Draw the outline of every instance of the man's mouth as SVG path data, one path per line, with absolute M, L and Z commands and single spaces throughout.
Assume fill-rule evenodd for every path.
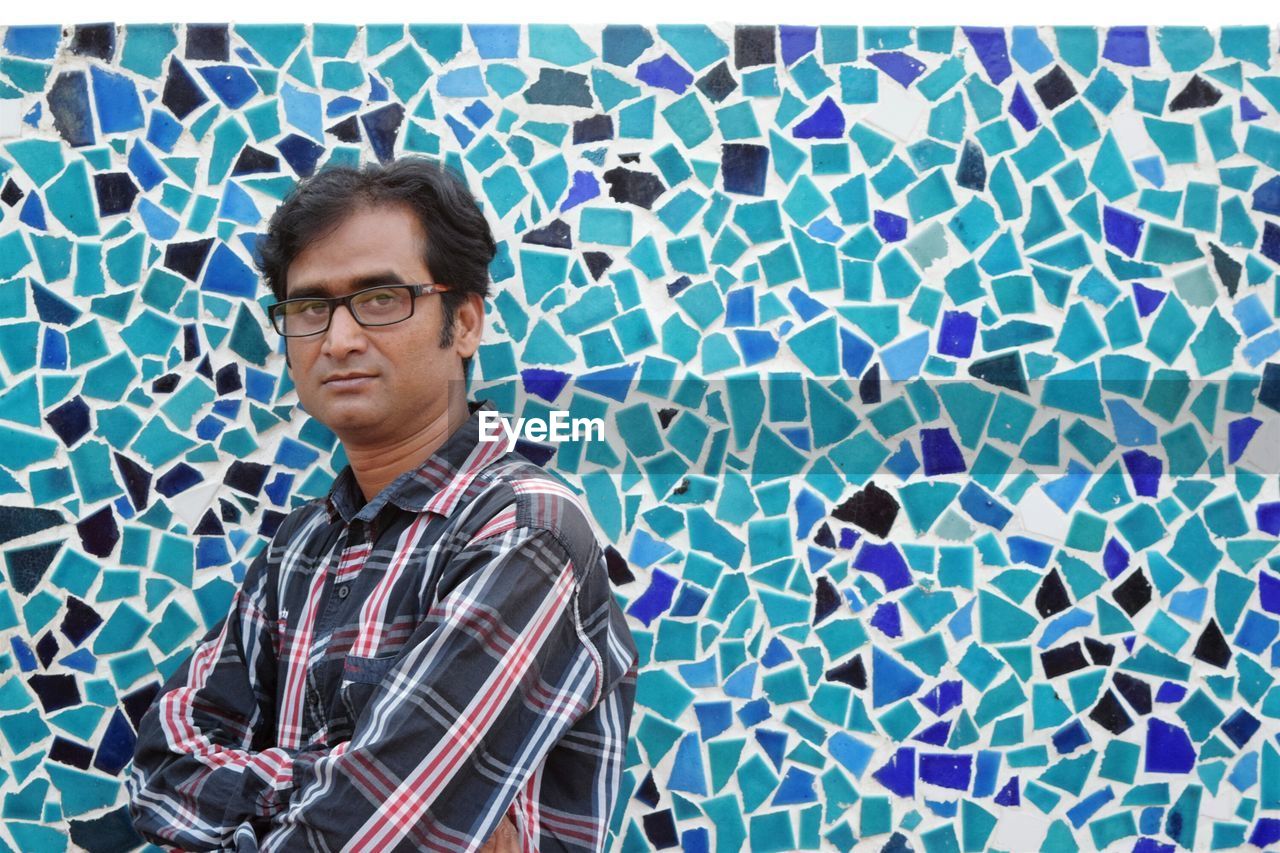
M 352 373 L 336 374 L 324 380 L 322 384 L 326 387 L 340 390 L 348 388 L 357 388 L 374 378 L 375 374 Z

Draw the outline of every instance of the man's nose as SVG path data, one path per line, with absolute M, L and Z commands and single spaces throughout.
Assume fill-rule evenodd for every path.
M 353 351 L 357 351 L 364 348 L 366 341 L 365 330 L 355 319 L 347 305 L 336 305 L 333 310 L 329 327 L 325 334 L 324 351 L 331 356 L 340 358 Z

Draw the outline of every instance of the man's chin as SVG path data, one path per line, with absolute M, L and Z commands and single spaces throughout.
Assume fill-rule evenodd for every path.
M 311 412 L 311 416 L 322 423 L 341 439 L 353 438 L 362 439 L 388 425 L 386 417 L 371 411 L 367 405 L 356 406 L 328 405 Z

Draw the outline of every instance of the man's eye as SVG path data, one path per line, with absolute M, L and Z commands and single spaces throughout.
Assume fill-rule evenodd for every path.
M 293 313 L 306 316 L 322 316 L 327 310 L 327 303 L 320 301 L 300 303 L 295 306 Z
M 396 295 L 389 291 L 381 291 L 368 295 L 364 301 L 376 307 L 388 306 L 396 301 Z

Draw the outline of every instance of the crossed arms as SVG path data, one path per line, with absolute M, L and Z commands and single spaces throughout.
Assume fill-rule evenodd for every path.
M 450 561 L 440 582 L 440 595 L 378 683 L 346 739 L 333 739 L 321 724 L 299 748 L 281 748 L 278 685 L 282 638 L 277 616 L 277 583 L 266 548 L 254 561 L 225 621 L 202 640 L 188 664 L 175 673 L 143 720 L 129 788 L 135 825 L 151 841 L 188 849 L 315 850 L 473 849 L 492 834 L 512 803 L 524 848 L 602 849 L 623 758 L 630 707 L 629 691 L 612 689 L 630 665 L 609 649 L 599 610 L 607 607 L 608 577 L 578 573 L 559 538 L 545 530 L 518 527 L 466 548 Z M 597 772 L 582 773 L 581 760 Z

